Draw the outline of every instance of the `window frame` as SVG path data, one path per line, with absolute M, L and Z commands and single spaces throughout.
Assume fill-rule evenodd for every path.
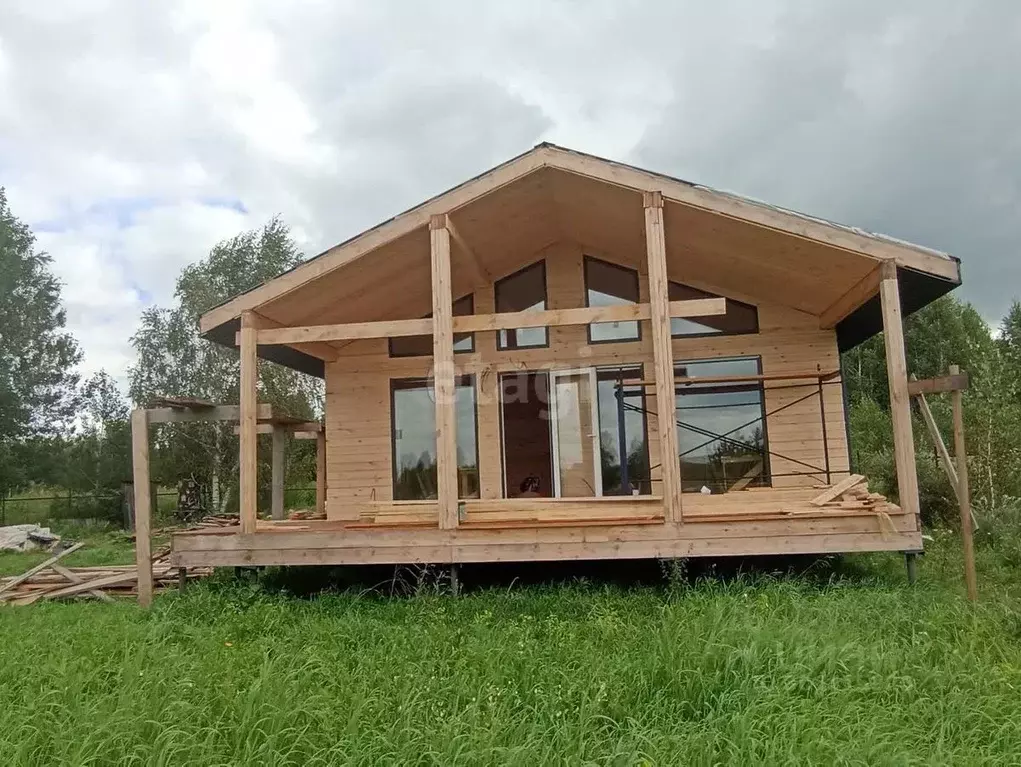
M 639 416 L 641 416 L 644 447 L 644 457 L 649 476 L 640 481 L 649 483 L 650 492 L 642 495 L 652 495 L 651 462 L 648 408 L 649 395 L 645 387 L 640 386 L 640 392 L 637 396 L 641 399 Z M 632 372 L 637 373 L 637 378 L 624 378 L 625 389 L 627 380 L 635 380 L 640 383 L 644 379 L 646 363 L 639 362 L 634 364 L 624 363 L 609 365 L 595 366 L 597 386 L 601 380 L 617 381 L 617 377 L 601 378 L 599 377 L 609 373 Z M 604 486 L 602 495 L 611 495 Z M 629 481 L 633 483 L 634 479 L 629 475 Z M 627 457 L 625 456 L 619 460 L 626 461 Z M 598 424 L 597 428 L 602 429 L 602 424 Z
M 394 352 L 394 341 L 398 339 L 390 336 L 387 340 L 388 350 L 388 356 L 395 359 L 428 357 L 432 355 L 431 351 L 424 354 Z M 454 354 L 467 354 L 475 352 L 475 332 L 463 333 L 454 333 L 454 343 L 456 348 L 457 336 L 465 336 L 470 339 L 471 345 L 469 349 L 454 350 Z M 463 301 L 468 300 L 470 304 L 468 315 L 454 313 L 453 316 L 469 316 L 475 313 L 474 291 L 452 301 L 452 310 L 455 305 Z M 413 338 L 432 338 L 427 335 L 397 337 L 402 339 Z M 421 318 L 428 319 L 432 317 L 432 312 Z
M 429 385 L 430 378 L 418 376 L 408 377 L 389 377 L 390 400 L 389 427 L 391 462 L 391 500 L 432 500 L 430 499 L 396 499 L 398 474 L 395 394 L 399 389 L 408 389 L 425 388 L 427 391 L 434 387 Z M 475 374 L 463 374 L 455 377 L 455 409 L 456 407 L 456 388 L 468 386 L 472 389 L 475 454 L 475 466 L 479 481 L 479 498 L 482 490 L 480 462 L 479 427 L 479 408 L 478 389 Z M 455 414 L 455 458 L 456 454 L 456 412 Z M 458 496 L 458 501 L 467 499 L 463 499 Z
M 764 487 L 773 487 L 773 478 L 771 462 L 771 454 L 769 450 L 768 413 L 766 403 L 764 380 L 741 383 L 719 383 L 706 385 L 701 388 L 691 388 L 690 393 L 724 393 L 738 391 L 758 391 L 760 396 L 760 406 L 763 444 L 762 448 L 763 460 Z M 674 360 L 674 376 L 679 378 L 678 370 L 692 364 L 755 360 L 757 375 L 762 377 L 762 355 L 729 355 L 724 357 Z M 675 385 L 675 401 L 682 396 L 686 386 Z M 675 419 L 678 423 L 677 430 L 681 429 L 679 413 Z M 679 448 L 678 457 L 679 465 L 681 460 L 681 453 Z M 682 493 L 698 491 L 683 491 L 683 474 L 682 477 Z M 725 496 L 725 492 L 715 494 Z M 712 442 L 719 441 L 715 437 Z
M 703 294 L 702 298 L 722 298 L 727 302 L 728 308 L 732 304 L 737 306 L 754 310 L 754 330 L 728 331 L 676 334 L 671 330 L 671 339 L 688 339 L 709 338 L 725 336 L 751 335 L 760 333 L 759 314 L 759 306 L 748 303 L 673 280 L 668 280 L 668 300 L 676 300 L 669 298 L 670 286 L 674 285 L 689 290 L 693 290 Z
M 499 291 L 500 285 L 540 265 L 542 273 L 543 303 L 545 309 L 549 309 L 549 302 L 546 259 L 542 258 L 515 271 L 495 281 L 493 287 L 494 312 L 498 314 L 505 313 L 499 310 Z M 508 337 L 511 331 L 515 332 L 515 345 L 502 345 L 500 331 L 496 331 L 496 351 L 525 351 L 533 349 L 542 349 L 550 347 L 551 339 L 550 326 L 542 326 L 545 333 L 545 342 L 541 344 L 532 344 L 521 346 L 516 343 L 516 333 L 518 329 L 507 329 Z
M 583 258 L 583 284 L 586 308 L 591 308 L 589 293 L 589 279 L 588 266 L 590 262 L 634 275 L 634 281 L 637 298 L 631 305 L 637 305 L 641 303 L 641 287 L 639 271 L 607 260 L 585 254 Z M 629 343 L 640 342 L 643 337 L 641 320 L 626 320 L 623 322 L 635 322 L 636 335 L 632 337 L 607 339 L 593 339 L 592 334 L 593 325 L 600 324 L 613 324 L 611 323 L 587 323 L 586 328 L 587 343 L 591 345 L 615 343 Z

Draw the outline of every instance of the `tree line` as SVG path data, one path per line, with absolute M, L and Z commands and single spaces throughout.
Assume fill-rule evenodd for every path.
M 115 493 L 130 476 L 129 403 L 146 404 L 159 395 L 194 396 L 225 404 L 238 402 L 239 358 L 236 351 L 202 340 L 196 330 L 202 313 L 300 263 L 303 256 L 280 219 L 217 244 L 204 258 L 183 268 L 177 279 L 171 306 L 146 308 L 131 343 L 138 357 L 129 370 L 127 392 L 104 370 L 83 379 L 76 371 L 82 359 L 81 347 L 66 327 L 66 314 L 49 256 L 38 249 L 31 229 L 14 215 L 0 187 L 0 498 L 38 485 L 95 494 Z M 970 304 L 947 295 L 904 321 L 909 370 L 921 378 L 945 374 L 952 363 L 970 373 L 971 387 L 964 397 L 973 498 L 980 514 L 1014 506 L 1021 493 L 1021 417 L 1021 303 L 1016 302 L 994 330 Z M 883 338 L 878 335 L 843 355 L 842 368 L 847 386 L 853 469 L 868 476 L 876 489 L 895 496 L 896 489 Z M 207 490 L 210 511 L 236 511 L 237 447 L 233 424 L 195 424 L 153 426 L 151 455 L 153 481 L 172 488 L 183 478 L 196 478 Z M 324 397 L 322 383 L 271 362 L 260 365 L 259 398 L 309 420 L 321 417 Z M 917 413 L 915 431 L 922 507 L 929 523 L 955 519 L 954 495 Z M 291 483 L 311 482 L 315 474 L 312 444 L 294 441 L 289 452 L 288 472 Z M 929 403 L 943 432 L 950 434 L 950 405 L 934 396 Z M 260 472 L 268 481 L 269 463 L 260 459 Z

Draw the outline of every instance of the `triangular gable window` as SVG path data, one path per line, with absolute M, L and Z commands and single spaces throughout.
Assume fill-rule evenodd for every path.
M 695 318 L 671 318 L 671 337 L 690 337 L 697 336 L 746 334 L 759 332 L 757 307 L 726 297 L 727 314 Z M 678 283 L 669 282 L 669 297 L 671 301 L 716 298 L 721 296 Z

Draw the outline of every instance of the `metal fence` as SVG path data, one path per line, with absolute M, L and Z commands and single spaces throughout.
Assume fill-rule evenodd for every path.
M 129 495 L 133 487 L 127 483 L 121 491 L 90 493 L 68 491 L 37 496 L 29 495 L 10 497 L 0 496 L 0 526 L 20 524 L 38 524 L 42 525 L 61 522 L 88 525 L 111 525 L 130 528 L 131 505 Z M 155 518 L 170 519 L 176 515 L 179 495 L 177 491 L 154 488 L 152 494 Z M 309 508 L 315 506 L 315 487 L 292 487 L 285 489 L 285 508 Z M 262 506 L 269 508 L 268 494 Z

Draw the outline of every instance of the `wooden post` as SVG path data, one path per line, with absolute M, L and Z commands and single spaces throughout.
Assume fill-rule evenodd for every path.
M 896 266 L 894 262 L 883 262 L 880 288 L 894 446 L 899 502 L 905 513 L 919 515 L 919 499 L 909 395 L 901 307 Z
M 271 468 L 271 517 L 275 520 L 282 520 L 285 516 L 284 502 L 287 433 L 280 425 L 274 424 L 271 431 L 272 445 Z
M 430 218 L 433 321 L 433 365 L 437 451 L 437 491 L 440 528 L 449 529 L 458 527 L 458 505 L 455 402 L 456 391 L 454 369 L 451 273 L 450 268 L 450 237 L 444 214 Z
M 153 577 L 151 545 L 151 506 L 149 454 L 148 416 L 145 408 L 137 408 L 131 412 L 132 462 L 134 492 L 135 542 L 138 602 L 143 607 L 147 607 L 151 604 L 153 596 Z
M 671 340 L 669 298 L 662 196 L 660 192 L 645 192 L 644 202 L 649 281 L 649 296 L 654 364 L 655 398 L 660 447 L 660 456 L 665 516 L 666 522 L 681 522 L 681 484 L 676 417 L 675 378 Z
M 955 455 L 957 466 L 959 510 L 967 592 L 969 600 L 973 601 L 977 600 L 977 578 L 975 566 L 969 484 L 963 414 L 963 392 L 956 388 L 952 393 L 952 400 Z M 950 376 L 959 374 L 958 365 L 950 365 Z
M 325 424 L 322 430 L 316 434 L 316 512 L 321 515 L 326 514 L 327 469 L 326 464 L 326 445 Z
M 256 529 L 257 511 L 257 382 L 258 378 L 257 357 L 257 328 L 255 315 L 251 312 L 244 312 L 241 317 L 240 344 L 240 416 L 239 433 L 240 527 L 242 533 L 254 533 Z

